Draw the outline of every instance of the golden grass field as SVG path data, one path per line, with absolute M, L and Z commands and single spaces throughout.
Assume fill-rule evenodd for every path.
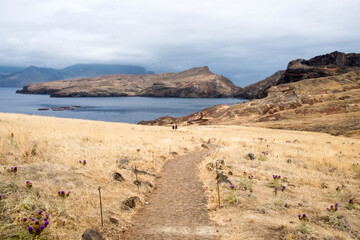
M 132 196 L 139 196 L 143 203 L 152 189 L 141 184 L 139 191 L 133 183 L 135 176 L 132 170 L 136 165 L 137 169 L 159 175 L 162 167 L 167 160 L 186 153 L 199 150 L 202 144 L 209 142 L 220 146 L 219 150 L 206 157 L 199 166 L 199 177 L 203 181 L 208 203 L 209 216 L 221 226 L 223 233 L 222 239 L 300 239 L 332 237 L 334 239 L 360 239 L 360 205 L 351 211 L 345 208 L 347 201 L 353 197 L 359 204 L 360 194 L 360 140 L 349 138 L 331 136 L 327 134 L 235 126 L 197 126 L 181 127 L 176 133 L 168 127 L 161 127 L 32 116 L 0 113 L 0 195 L 5 195 L 0 202 L 0 239 L 25 239 L 29 236 L 22 222 L 23 217 L 29 217 L 40 209 L 45 209 L 50 215 L 50 224 L 43 232 L 42 239 L 80 239 L 83 232 L 89 228 L 102 232 L 106 239 L 117 239 L 131 224 L 131 219 L 138 209 L 124 210 L 122 202 Z M 215 170 L 209 166 L 216 161 L 225 160 L 221 171 L 226 174 L 235 186 L 236 200 L 231 203 L 226 200 L 231 192 L 229 183 L 221 183 L 220 188 L 221 202 L 222 208 L 217 208 Z M 272 179 L 272 175 L 281 175 L 286 190 L 275 197 L 273 191 L 268 185 Z M 304 235 L 296 229 L 301 224 L 296 215 L 304 213 L 308 215 L 310 232 Z M 328 223 L 329 212 L 325 209 L 336 202 L 340 204 L 337 224 Z M 246 181 L 241 184 L 244 171 L 254 176 L 252 183 L 253 192 L 251 196 L 242 187 Z M 104 221 L 104 227 L 101 227 L 98 190 L 101 185 Z M 70 196 L 63 201 L 57 194 L 58 190 L 71 191 Z M 113 172 L 119 172 L 125 179 L 124 183 L 113 180 Z M 116 160 L 126 158 L 130 163 L 120 169 Z M 139 175 L 140 180 L 155 183 L 155 178 L 151 176 Z M 251 152 L 256 156 L 256 160 L 248 160 L 243 156 Z M 8 170 L 17 165 L 18 171 L 15 178 Z M 25 185 L 25 181 L 31 181 L 34 185 L 29 191 Z M 259 160 L 263 150 L 268 152 L 266 158 Z M 77 161 L 87 159 L 87 163 L 84 167 Z M 109 218 L 118 219 L 118 224 L 110 223 Z M 341 187 L 339 193 L 335 190 L 337 186 Z

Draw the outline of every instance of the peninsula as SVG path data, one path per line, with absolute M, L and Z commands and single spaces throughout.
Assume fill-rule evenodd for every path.
M 73 80 L 66 80 L 37 83 L 31 84 L 24 86 L 22 90 L 18 90 L 17 93 L 34 94 L 48 94 L 52 97 L 110 97 L 131 96 L 154 97 L 170 97 L 193 98 L 212 98 L 233 97 L 240 94 L 241 89 L 233 84 L 230 80 L 223 76 L 212 73 L 207 66 L 190 69 L 179 73 L 146 74 L 142 75 L 109 75 L 91 78 L 85 78 Z

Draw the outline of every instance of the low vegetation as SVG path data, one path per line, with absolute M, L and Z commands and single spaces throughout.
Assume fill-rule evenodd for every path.
M 222 239 L 276 239 L 320 239 L 331 237 L 335 239 L 360 239 L 359 177 L 360 151 L 360 140 L 318 133 L 231 126 L 195 126 L 181 127 L 175 131 L 168 127 L 142 126 L 126 124 L 29 116 L 17 114 L 0 114 L 0 239 L 79 239 L 84 231 L 90 228 L 102 233 L 106 239 L 116 239 L 131 226 L 131 218 L 146 201 L 164 164 L 168 159 L 190 152 L 199 150 L 203 142 L 220 146 L 199 164 L 199 175 L 204 185 L 210 217 L 218 224 Z M 101 223 L 99 204 L 99 187 L 101 187 L 104 227 Z M 220 209 L 218 203 L 216 172 L 221 173 L 220 190 Z
M 331 136 L 327 134 L 317 133 L 227 126 L 219 127 L 200 127 L 201 136 L 212 136 L 209 141 L 221 147 L 218 151 L 208 156 L 200 165 L 199 172 L 205 188 L 208 202 L 208 208 L 211 218 L 226 230 L 222 239 L 267 239 L 270 235 L 272 239 L 360 239 L 360 210 L 359 201 L 360 197 L 358 172 L 357 167 L 360 161 L 360 141 L 355 139 Z M 222 175 L 226 175 L 236 191 L 231 190 L 229 182 L 220 183 L 220 190 L 221 208 L 218 207 L 218 199 L 216 175 L 216 171 L 213 167 L 216 161 L 223 163 L 218 170 Z M 251 183 L 243 175 L 253 175 Z M 263 158 L 265 152 L 267 159 Z M 248 193 L 251 186 L 252 192 Z
M 148 127 L 125 124 L 51 118 L 0 113 L 0 239 L 32 239 L 35 233 L 36 228 L 30 233 L 29 224 L 23 222 L 23 218 L 35 215 L 41 210 L 49 214 L 49 226 L 42 231 L 39 239 L 79 239 L 86 228 L 91 228 L 103 233 L 109 239 L 113 239 L 129 226 L 131 218 L 138 208 L 132 209 L 126 208 L 123 202 L 132 197 L 137 196 L 140 200 L 140 206 L 146 201 L 146 197 L 150 192 L 158 174 L 166 160 L 190 151 L 194 151 L 194 147 L 200 145 L 200 138 L 183 131 L 173 132 L 162 127 Z M 101 227 L 101 222 L 99 204 L 99 185 L 101 190 L 103 209 L 104 227 Z M 137 177 L 142 184 L 138 186 L 134 184 L 136 177 L 134 173 L 135 166 L 138 170 Z

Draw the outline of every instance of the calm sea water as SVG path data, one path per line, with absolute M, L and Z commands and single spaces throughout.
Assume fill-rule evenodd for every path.
M 51 98 L 47 95 L 38 95 L 16 94 L 16 88 L 0 88 L 0 112 L 11 113 L 20 113 L 32 115 L 52 116 L 64 118 L 72 118 L 94 120 L 117 122 L 137 123 L 143 120 L 153 120 L 160 117 L 168 115 L 174 117 L 185 116 L 196 111 L 219 104 L 232 104 L 245 101 L 241 99 L 218 98 L 216 99 L 192 98 L 161 98 L 139 97 L 100 97 L 92 98 L 88 97 L 74 98 Z M 72 106 L 76 105 L 81 106 L 73 110 L 57 111 L 52 111 L 50 108 L 66 106 Z M 49 111 L 38 111 L 37 108 L 49 108 Z

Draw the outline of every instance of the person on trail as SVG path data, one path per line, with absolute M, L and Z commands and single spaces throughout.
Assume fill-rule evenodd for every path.
M 203 119 L 203 112 L 200 112 L 200 119 Z
M 175 125 L 173 123 L 172 127 L 173 131 L 175 129 Z
M 176 123 L 175 125 L 175 129 L 176 131 L 178 127 Z

